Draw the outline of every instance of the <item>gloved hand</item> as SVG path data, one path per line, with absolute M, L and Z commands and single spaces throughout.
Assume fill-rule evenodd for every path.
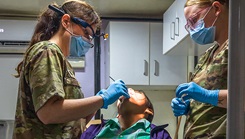
M 185 100 L 191 98 L 195 100 L 203 103 L 207 103 L 211 104 L 215 106 L 217 106 L 218 102 L 218 98 L 219 90 L 208 90 L 204 88 L 200 87 L 200 86 L 193 82 L 189 82 L 191 83 L 184 83 L 179 85 L 176 90 L 176 97 L 181 98 L 183 95 L 187 95 L 183 97 L 185 97 Z
M 120 96 L 124 96 L 124 97 L 128 98 L 130 97 L 128 93 L 128 90 L 126 86 L 122 80 L 117 80 L 111 84 L 108 88 L 108 89 L 105 90 L 105 89 L 100 90 L 96 95 L 97 96 L 101 96 L 103 99 L 104 103 L 102 107 L 103 108 L 107 109 L 109 105 L 113 103 L 117 100 L 118 100 Z
M 173 98 L 171 102 L 171 105 L 173 112 L 176 117 L 178 116 L 185 115 L 188 113 L 190 106 L 190 100 L 188 99 L 184 101 L 180 98 Z

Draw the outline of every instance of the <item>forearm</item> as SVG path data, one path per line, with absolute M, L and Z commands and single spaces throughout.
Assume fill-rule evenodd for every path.
M 98 96 L 94 96 L 92 97 L 80 99 L 63 99 L 51 98 L 37 113 L 38 116 L 43 123 L 46 124 L 63 123 L 71 121 L 80 119 L 81 118 L 85 118 L 93 113 L 102 107 L 103 103 L 103 101 L 102 97 Z
M 218 107 L 227 108 L 228 93 L 228 90 L 221 90 L 219 91 L 218 102 Z
M 96 113 L 97 112 L 95 112 L 91 114 L 86 117 L 86 124 L 91 120 Z

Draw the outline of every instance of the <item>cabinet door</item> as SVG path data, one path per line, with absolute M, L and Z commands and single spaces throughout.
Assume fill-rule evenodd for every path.
M 171 48 L 172 47 L 176 44 L 175 37 L 175 33 L 174 35 L 175 29 L 175 24 L 174 19 L 176 16 L 176 10 L 174 6 L 175 5 L 175 1 L 168 9 L 164 14 L 163 17 L 163 43 L 164 41 L 163 46 L 163 54 L 167 53 Z
M 175 0 L 176 14 L 174 21 L 175 21 L 175 32 L 176 40 L 175 38 L 176 44 L 186 37 L 187 35 L 188 37 L 188 33 L 185 28 L 186 22 L 185 16 L 184 13 L 184 6 L 186 1 L 184 0 Z
M 150 85 L 177 85 L 179 84 L 187 81 L 187 57 L 185 56 L 167 56 L 162 54 L 162 45 L 163 41 L 162 38 L 163 34 L 162 30 L 163 26 L 162 23 L 150 23 Z
M 122 79 L 126 84 L 135 85 L 149 85 L 149 22 L 110 22 L 109 24 L 110 48 L 110 76 L 115 79 Z
M 184 38 L 188 35 L 188 33 L 185 29 L 186 20 L 184 14 L 184 7 L 185 1 L 183 0 L 175 0 L 174 2 L 163 15 L 163 30 L 164 34 L 163 39 L 163 54 L 165 54 L 169 51 L 175 46 Z

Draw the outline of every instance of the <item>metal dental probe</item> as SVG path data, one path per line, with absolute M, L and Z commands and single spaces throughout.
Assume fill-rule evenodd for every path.
M 110 75 L 109 77 L 110 79 L 115 82 L 115 78 L 114 80 Z

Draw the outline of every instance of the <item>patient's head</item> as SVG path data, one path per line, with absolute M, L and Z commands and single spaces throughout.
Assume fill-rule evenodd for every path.
M 146 119 L 150 122 L 152 122 L 153 118 L 154 112 L 153 106 L 150 100 L 146 95 L 144 91 L 140 90 L 135 90 L 131 88 L 129 88 L 128 91 L 130 98 L 126 99 L 125 97 L 120 97 L 120 98 L 117 104 L 118 112 L 119 115 L 123 115 L 128 114 L 132 115 L 143 114 L 145 119 Z

